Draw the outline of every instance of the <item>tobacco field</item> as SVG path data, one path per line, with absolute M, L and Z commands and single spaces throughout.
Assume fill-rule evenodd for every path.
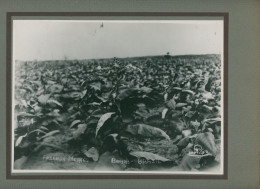
M 221 56 L 211 55 L 160 56 L 81 60 L 34 61 L 20 62 L 15 64 L 14 97 L 14 118 L 13 122 L 14 138 L 13 144 L 14 154 L 14 161 L 13 166 L 15 170 L 79 170 L 96 171 L 100 170 L 123 171 L 170 171 L 174 172 L 183 171 L 206 171 L 219 170 L 221 161 L 222 132 L 221 125 L 222 115 L 221 94 L 222 90 L 221 75 Z

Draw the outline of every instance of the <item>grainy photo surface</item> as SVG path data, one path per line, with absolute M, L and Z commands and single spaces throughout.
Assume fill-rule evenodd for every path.
M 54 172 L 67 173 L 130 173 L 205 174 L 223 174 L 223 37 L 223 20 L 166 20 L 156 21 L 148 20 L 144 21 L 80 20 L 13 20 L 13 54 L 12 75 L 13 79 L 12 94 L 13 101 L 12 118 L 12 173 L 50 173 Z

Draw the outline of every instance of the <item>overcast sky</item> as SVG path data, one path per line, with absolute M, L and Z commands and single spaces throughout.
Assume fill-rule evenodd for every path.
M 80 21 L 36 20 L 15 20 L 13 23 L 13 40 L 14 60 L 54 60 L 67 58 L 70 59 L 108 58 L 115 57 L 125 57 L 155 55 L 163 55 L 170 51 L 171 55 L 194 54 L 221 54 L 223 49 L 223 21 L 140 21 Z

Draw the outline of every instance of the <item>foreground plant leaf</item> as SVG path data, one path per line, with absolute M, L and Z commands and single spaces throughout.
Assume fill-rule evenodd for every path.
M 199 144 L 200 145 L 209 152 L 213 155 L 216 155 L 217 150 L 215 142 L 215 138 L 213 134 L 211 132 L 208 132 L 199 134 L 198 135 L 195 141 L 195 144 Z
M 38 133 L 48 134 L 40 129 L 36 129 L 32 131 L 27 134 L 29 135 L 33 133 L 37 132 L 38 136 L 40 134 Z
M 83 96 L 82 92 L 76 91 L 72 91 L 74 92 L 69 92 L 61 95 L 62 97 L 63 98 L 67 100 L 78 100 L 82 98 Z
M 214 99 L 214 98 L 210 92 L 206 92 L 202 94 L 205 99 Z
M 71 124 L 69 128 L 70 129 L 80 123 L 82 122 L 79 120 L 74 120 Z
M 23 139 L 23 138 L 27 136 L 27 132 L 25 135 L 19 136 L 17 140 L 16 141 L 15 146 L 19 146 Z
M 47 131 L 49 130 L 49 129 L 43 126 L 41 126 L 40 129 Z
M 149 93 L 153 90 L 151 88 L 147 87 L 141 87 L 139 90 L 145 93 Z
M 85 131 L 87 127 L 87 124 L 79 124 L 76 130 L 72 132 L 73 138 L 76 139 L 81 135 L 84 134 Z
M 129 88 L 131 89 L 126 89 L 120 93 L 117 97 L 117 99 L 121 101 L 132 95 L 136 90 L 137 92 L 137 89 L 133 88 Z
M 56 85 L 51 85 L 47 90 L 51 92 L 52 93 L 60 93 L 62 91 L 64 87 L 62 85 L 54 84 Z
M 103 141 L 102 148 L 111 152 L 113 152 L 118 146 L 118 142 L 120 138 L 118 134 L 110 134 L 106 136 Z
M 95 137 L 97 136 L 98 132 L 100 129 L 109 118 L 114 114 L 116 113 L 114 112 L 110 112 L 108 113 L 107 113 L 101 116 L 97 124 L 96 132 Z
M 196 94 L 192 91 L 190 90 L 182 90 L 183 93 L 188 93 L 192 95 Z
M 35 117 L 35 115 L 28 113 L 24 112 L 20 112 L 17 116 L 28 117 Z
M 182 138 L 177 144 L 177 146 L 182 147 L 180 148 L 185 148 L 190 142 L 190 138 L 188 137 L 184 137 L 186 138 Z
M 49 104 L 53 103 L 61 107 L 63 107 L 63 105 L 57 101 L 53 99 L 48 99 L 50 100 L 47 100 L 48 105 Z
M 171 109 L 175 109 L 176 105 L 176 103 L 173 97 L 172 99 L 171 99 L 167 102 L 166 106 Z
M 40 140 L 50 136 L 54 135 L 61 132 L 59 130 L 55 130 L 53 131 L 52 131 L 48 133 L 40 138 L 38 139 Z
M 174 144 L 179 142 L 183 137 L 182 135 L 176 135 L 174 139 L 173 138 L 173 142 Z
M 39 103 L 43 105 L 46 105 L 47 101 L 48 101 L 50 96 L 52 95 L 50 94 L 46 94 L 44 95 L 40 95 L 38 98 Z
M 168 98 L 168 93 L 165 93 L 164 96 L 164 101 L 166 102 Z
M 128 125 L 126 129 L 126 131 L 134 135 L 141 135 L 146 137 L 157 138 L 164 138 L 168 140 L 170 140 L 170 138 L 164 131 L 160 129 L 149 125 L 143 124 L 138 124 L 134 125 Z
M 90 87 L 96 91 L 100 91 L 101 89 L 101 82 L 95 82 L 91 84 L 90 83 Z
M 221 122 L 221 118 L 210 118 L 212 119 L 207 119 L 203 122 L 209 124 L 213 124 L 217 122 Z
M 175 107 L 177 108 L 182 107 L 187 105 L 187 103 L 177 103 Z
M 168 110 L 168 108 L 165 108 L 162 112 L 162 119 L 165 119 L 166 114 Z
M 93 159 L 93 161 L 96 161 L 94 162 L 98 161 L 99 157 L 99 153 L 97 149 L 95 147 L 91 147 L 89 150 L 83 149 L 82 150 L 82 151 L 86 157 Z

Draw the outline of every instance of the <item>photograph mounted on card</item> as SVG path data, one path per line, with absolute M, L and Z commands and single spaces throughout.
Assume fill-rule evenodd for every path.
M 9 106 L 7 108 L 8 115 L 7 133 L 8 146 L 7 175 L 11 178 L 78 178 L 227 178 L 227 14 L 221 13 L 105 13 L 31 13 L 8 13 L 8 43 L 12 48 L 8 49 L 8 72 L 11 79 L 8 83 Z M 47 16 L 66 16 L 66 19 L 51 19 Z M 115 20 L 109 19 L 109 15 L 119 17 Z M 25 19 L 18 19 L 20 16 L 29 16 Z M 82 19 L 72 18 L 74 14 Z M 41 15 L 41 19 L 33 18 Z

